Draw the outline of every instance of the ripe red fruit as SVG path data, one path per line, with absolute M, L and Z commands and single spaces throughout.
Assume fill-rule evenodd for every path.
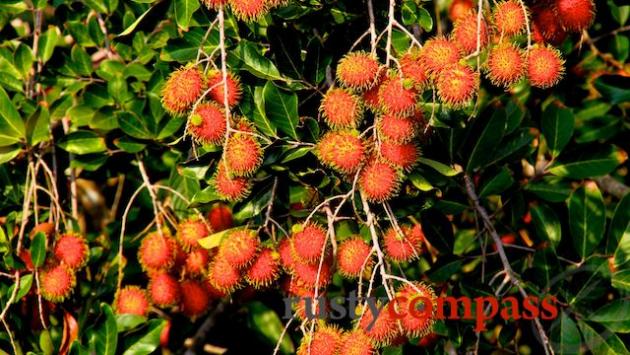
M 329 131 L 321 138 L 316 147 L 315 152 L 322 164 L 333 169 L 345 174 L 353 174 L 358 170 L 365 159 L 365 151 L 366 149 L 364 141 L 360 138 L 358 133 L 350 130 L 342 130 L 340 131 Z
M 217 256 L 210 265 L 208 275 L 208 280 L 212 286 L 221 291 L 226 293 L 230 293 L 239 287 L 241 279 L 241 275 L 238 269 L 231 263 L 221 256 Z
M 356 236 L 349 239 L 340 244 L 337 253 L 337 266 L 340 273 L 347 278 L 353 278 L 360 277 L 362 272 L 370 269 L 372 265 L 372 260 L 369 258 L 371 254 L 371 249 L 368 243 L 365 242 L 360 236 Z
M 459 108 L 469 104 L 477 92 L 479 85 L 479 79 L 478 74 L 469 67 L 462 64 L 455 64 L 447 68 L 438 74 L 436 85 L 439 98 L 445 104 L 455 108 Z
M 334 128 L 354 127 L 361 117 L 362 115 L 362 110 L 361 103 L 358 97 L 354 95 L 348 90 L 339 88 L 331 88 L 323 97 L 320 107 L 320 111 L 326 122 L 330 126 Z
M 432 345 L 436 342 L 439 337 L 439 335 L 435 333 L 431 332 L 432 333 L 429 333 L 423 337 L 418 341 L 418 346 L 421 347 L 428 347 Z
M 488 29 L 485 20 L 482 18 L 479 24 L 479 30 L 478 27 L 478 19 L 477 12 L 472 11 L 455 22 L 452 34 L 452 40 L 461 50 L 465 54 L 470 54 L 476 52 L 478 47 L 480 51 L 488 44 Z
M 358 328 L 351 331 L 345 334 L 342 338 L 342 343 L 341 348 L 339 354 L 350 355 L 371 355 L 375 354 L 375 349 L 372 344 L 370 337 L 368 337 L 362 329 Z
M 436 296 L 432 288 L 428 285 L 422 282 L 413 282 L 413 286 L 409 284 L 405 284 L 400 288 L 396 294 L 396 303 L 399 309 L 406 310 L 405 316 L 400 319 L 400 324 L 405 334 L 410 337 L 421 337 L 430 332 L 435 321 L 435 312 L 437 307 Z M 431 309 L 428 308 L 430 301 Z
M 77 269 L 81 267 L 86 263 L 88 255 L 88 245 L 83 237 L 74 233 L 66 233 L 58 238 L 54 248 L 53 253 L 57 259 L 65 264 L 72 269 Z
M 389 259 L 399 262 L 410 261 L 416 258 L 421 254 L 423 250 L 424 234 L 420 225 L 416 223 L 414 226 L 406 225 L 401 225 L 400 228 L 402 235 L 393 227 L 389 228 L 384 235 L 384 252 Z
M 229 201 L 240 201 L 249 195 L 252 184 L 248 178 L 242 177 L 234 177 L 226 172 L 224 161 L 219 161 L 214 179 L 214 186 L 217 193 L 223 198 Z
M 526 27 L 526 16 L 524 10 L 518 2 L 514 0 L 506 0 L 496 4 L 493 11 L 493 16 L 494 24 L 500 36 L 512 36 L 521 33 Z
M 138 259 L 144 270 L 160 270 L 169 269 L 173 264 L 175 259 L 176 243 L 165 230 L 162 235 L 158 232 L 153 232 L 144 237 L 138 250 Z
M 174 115 L 181 115 L 191 107 L 203 93 L 207 87 L 206 82 L 200 70 L 194 66 L 189 65 L 181 68 L 171 73 L 162 90 L 162 102 L 165 109 L 170 113 Z
M 537 6 L 532 9 L 532 37 L 536 42 L 543 43 L 548 43 L 554 45 L 558 45 L 563 42 L 567 35 L 560 22 L 556 9 L 552 6 Z
M 297 351 L 297 355 L 338 355 L 342 339 L 342 332 L 337 328 L 333 326 L 323 325 L 318 328 L 313 334 L 312 337 L 304 336 Z
M 268 13 L 268 1 L 258 0 L 228 0 L 231 7 L 232 12 L 241 20 L 250 21 L 255 20 L 263 16 Z
M 460 18 L 464 16 L 468 13 L 474 8 L 474 4 L 472 0 L 453 0 L 450 5 L 448 12 L 450 20 L 453 22 L 457 21 Z
M 345 55 L 339 62 L 337 68 L 337 78 L 342 85 L 354 89 L 365 89 L 374 85 L 379 75 L 380 70 L 380 66 L 377 60 L 371 54 L 364 52 L 352 52 Z
M 183 313 L 189 317 L 194 318 L 206 312 L 208 308 L 210 301 L 206 287 L 201 282 L 194 280 L 185 280 L 180 284 L 181 296 L 180 306 Z
M 532 86 L 542 88 L 547 88 L 556 85 L 562 77 L 564 73 L 564 61 L 561 57 L 559 51 L 554 48 L 545 46 L 531 48 L 529 53 L 527 67 L 528 78 Z
M 220 107 L 224 107 L 224 92 L 223 75 L 221 71 L 217 70 L 211 70 L 207 76 L 207 87 L 211 89 L 207 96 L 219 104 Z M 232 73 L 228 71 L 226 80 L 227 86 L 227 102 L 230 107 L 237 105 L 241 98 L 241 87 L 240 80 Z
M 437 73 L 449 66 L 458 62 L 460 58 L 460 52 L 457 45 L 450 40 L 440 37 L 436 37 L 426 41 L 420 53 L 420 59 L 428 72 L 432 74 Z
M 379 133 L 383 139 L 396 143 L 405 143 L 411 141 L 416 135 L 420 124 L 423 120 L 423 114 L 421 110 L 418 110 L 413 116 L 407 117 L 398 117 L 389 114 L 385 114 L 380 117 L 377 122 Z
M 248 266 L 252 262 L 260 243 L 256 232 L 248 229 L 241 229 L 230 232 L 224 239 L 219 247 L 219 254 L 221 258 L 234 267 L 241 268 Z
M 388 308 L 392 305 L 390 304 L 383 306 L 381 311 L 378 315 L 375 321 L 374 319 L 374 315 L 370 310 L 368 306 L 365 310 L 358 325 L 372 341 L 377 346 L 388 346 L 394 338 L 399 334 L 399 329 L 397 321 L 392 315 Z
M 309 263 L 313 263 L 318 262 L 324 251 L 324 246 L 327 241 L 327 231 L 317 224 L 310 223 L 299 227 L 301 228 L 293 234 L 292 238 L 293 242 L 293 250 L 298 258 L 300 258 Z
M 487 64 L 487 75 L 491 82 L 496 86 L 509 87 L 518 81 L 523 77 L 525 70 L 525 58 L 522 50 L 512 44 L 502 44 L 491 49 L 488 55 Z
M 178 281 L 171 275 L 167 272 L 161 271 L 152 273 L 148 288 L 148 291 L 153 304 L 160 307 L 166 307 L 174 305 L 180 301 L 180 287 Z
M 387 76 L 385 70 L 381 70 L 378 78 L 373 86 L 367 90 L 362 93 L 363 105 L 374 112 L 378 112 L 381 108 L 379 100 L 379 93 L 381 84 L 383 83 Z
M 198 141 L 205 144 L 220 144 L 225 137 L 226 125 L 225 115 L 223 109 L 214 103 L 200 103 L 191 115 L 188 127 L 190 134 Z
M 217 203 L 209 210 L 207 218 L 211 226 L 213 231 L 218 232 L 231 228 L 233 224 L 232 212 L 230 208 L 225 204 Z
M 40 291 L 43 298 L 49 301 L 56 303 L 64 301 L 71 293 L 76 283 L 74 271 L 64 264 L 58 264 L 49 266 L 42 270 L 40 274 Z
M 256 137 L 248 132 L 246 131 L 234 133 L 228 139 L 224 153 L 224 157 L 227 168 L 230 173 L 236 176 L 249 176 L 253 174 L 262 163 L 263 151 Z
M 399 60 L 399 66 L 404 78 L 412 80 L 415 86 L 419 88 L 423 88 L 427 84 L 428 80 L 428 74 L 421 61 L 420 60 L 420 50 L 411 50 L 403 55 Z
M 177 228 L 176 238 L 185 250 L 190 250 L 199 246 L 198 241 L 208 236 L 211 232 L 206 223 L 198 218 L 191 218 L 184 221 L 180 222 Z
M 137 286 L 127 286 L 117 291 L 114 303 L 114 308 L 117 314 L 129 314 L 142 316 L 146 316 L 148 312 L 150 304 L 147 298 L 145 291 Z
M 295 259 L 293 254 L 292 239 L 288 238 L 283 238 L 280 242 L 278 246 L 278 252 L 280 256 L 280 260 L 282 265 L 286 272 L 290 273 L 294 273 Z
M 388 163 L 377 159 L 372 159 L 361 171 L 358 182 L 361 192 L 365 194 L 368 201 L 373 202 L 382 202 L 390 199 L 397 193 L 400 186 L 401 174 L 399 170 L 398 170 Z
M 407 143 L 399 144 L 397 143 L 385 141 L 381 143 L 380 150 L 381 156 L 387 161 L 395 166 L 404 170 L 411 170 L 416 163 L 420 155 L 418 147 L 413 143 Z
M 208 264 L 210 257 L 207 250 L 201 248 L 197 248 L 192 250 L 187 254 L 184 266 L 184 270 L 186 274 L 191 276 L 200 275 L 204 273 Z
M 414 112 L 416 104 L 416 97 L 418 93 L 411 82 L 407 82 L 398 75 L 391 75 L 380 85 L 379 94 L 379 103 L 384 112 L 398 116 L 407 116 Z
M 594 17 L 595 6 L 593 0 L 555 0 L 555 6 L 558 12 L 560 21 L 565 28 L 571 31 L 578 32 L 588 28 L 593 21 Z
M 245 273 L 245 276 L 248 283 L 256 288 L 260 288 L 268 286 L 278 278 L 279 274 L 279 254 L 273 249 L 267 247 L 262 249 L 250 267 Z
M 319 265 L 320 265 L 319 259 L 318 261 L 312 263 L 308 263 L 300 259 L 295 258 L 294 272 L 297 279 L 303 283 L 306 288 L 314 288 L 318 285 L 320 289 L 326 286 L 330 281 L 332 276 L 331 265 L 331 258 L 326 257 L 322 263 L 320 271 Z

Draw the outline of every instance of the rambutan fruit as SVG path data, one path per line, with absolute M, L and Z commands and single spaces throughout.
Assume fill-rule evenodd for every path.
M 181 115 L 191 107 L 207 88 L 206 81 L 198 68 L 192 65 L 188 65 L 177 70 L 171 73 L 162 90 L 162 103 L 164 108 L 170 113 L 174 115 Z
M 260 288 L 267 287 L 279 277 L 279 268 L 280 270 L 279 260 L 280 256 L 276 251 L 268 247 L 266 247 L 261 250 L 252 264 L 245 273 L 246 281 L 255 288 Z
M 337 252 L 337 266 L 340 273 L 347 278 L 353 278 L 360 277 L 363 271 L 370 270 L 373 262 L 370 258 L 371 254 L 371 247 L 359 236 L 355 236 L 341 243 Z
M 439 336 L 437 333 L 431 332 L 420 338 L 417 345 L 420 347 L 429 347 L 431 346 L 438 340 Z
M 319 291 L 317 299 L 315 299 L 314 295 L 314 291 L 311 290 L 310 294 L 303 298 L 299 298 L 293 305 L 294 314 L 298 320 L 302 321 L 309 320 L 320 319 L 324 317 L 326 312 L 329 308 L 325 298 L 325 292 Z
M 114 301 L 114 309 L 117 314 L 129 314 L 142 316 L 146 316 L 149 310 L 150 304 L 145 291 L 137 286 L 127 286 L 117 291 Z
M 348 355 L 371 355 L 375 354 L 375 349 L 372 344 L 371 338 L 365 333 L 363 329 L 357 328 L 343 335 L 342 340 L 342 344 L 340 349 L 339 354 Z
M 460 18 L 455 22 L 452 34 L 452 42 L 456 44 L 461 50 L 463 54 L 471 54 L 477 51 L 478 46 L 480 51 L 488 44 L 488 27 L 485 20 L 482 18 L 478 24 L 478 17 L 476 11 L 472 11 Z
M 207 76 L 207 87 L 211 89 L 207 96 L 219 104 L 220 107 L 224 108 L 224 92 L 223 75 L 221 71 L 217 70 L 211 70 Z M 238 104 L 241 98 L 241 86 L 239 78 L 231 72 L 228 72 L 226 81 L 227 85 L 227 100 L 228 106 L 232 107 Z M 242 1 L 263 2 L 265 1 L 254 0 L 235 0 L 238 1 Z M 228 0 L 231 2 L 236 1 L 234 0 Z
M 459 108 L 469 104 L 477 92 L 479 85 L 479 79 L 478 74 L 469 67 L 462 64 L 455 64 L 445 69 L 438 74 L 436 85 L 438 96 L 443 103 L 454 108 Z
M 202 1 L 206 7 L 210 9 L 217 10 L 218 8 L 227 4 L 227 0 L 202 0 Z
M 308 288 L 315 288 L 317 285 L 320 288 L 327 286 L 331 280 L 332 274 L 331 265 L 331 261 L 329 257 L 325 257 L 321 265 L 321 271 L 319 267 L 320 263 L 319 260 L 312 263 L 308 263 L 303 260 L 296 259 L 294 265 L 295 275 L 299 280 L 303 282 L 304 286 Z
M 185 250 L 190 250 L 199 246 L 198 241 L 208 236 L 211 232 L 207 224 L 199 218 L 190 218 L 186 220 L 181 222 L 180 222 L 177 228 L 176 238 Z
M 56 241 L 53 253 L 57 259 L 65 264 L 72 269 L 77 269 L 83 266 L 87 261 L 89 250 L 85 238 L 80 235 L 73 233 L 67 233 L 60 236 Z
M 337 78 L 342 85 L 354 89 L 365 89 L 374 85 L 381 69 L 379 63 L 374 57 L 374 56 L 366 52 L 352 52 L 345 55 L 339 62 L 337 68 Z
M 228 0 L 232 11 L 239 19 L 246 21 L 252 21 L 257 19 L 267 14 L 269 9 L 268 8 L 268 1 L 264 0 Z
M 225 297 L 229 295 L 229 292 L 224 291 L 219 289 L 213 285 L 209 278 L 205 280 L 204 285 L 207 291 L 210 298 L 213 299 L 217 299 Z
M 489 52 L 487 62 L 487 76 L 495 86 L 509 87 L 520 80 L 523 76 L 525 71 L 525 59 L 523 51 L 514 45 L 510 44 L 503 44 L 492 48 Z
M 210 303 L 210 298 L 208 294 L 208 291 L 205 286 L 201 282 L 194 280 L 186 280 L 180 283 L 181 296 L 180 307 L 183 313 L 187 316 L 194 319 L 207 311 Z
M 260 242 L 255 231 L 244 229 L 238 229 L 225 236 L 219 247 L 219 254 L 221 258 L 234 267 L 239 268 L 247 267 L 253 260 L 259 248 Z
M 237 268 L 223 257 L 219 255 L 214 259 L 210 265 L 208 275 L 208 280 L 212 286 L 226 293 L 230 293 L 240 286 L 241 274 Z
M 220 144 L 225 137 L 226 125 L 225 115 L 223 109 L 214 103 L 200 103 L 190 117 L 189 126 L 188 126 L 190 134 L 198 141 L 205 144 Z
M 231 201 L 240 201 L 249 195 L 252 185 L 250 180 L 245 177 L 235 177 L 228 174 L 225 168 L 225 164 L 223 161 L 219 161 L 214 179 L 214 186 L 217 193 L 226 200 Z
M 531 27 L 532 37 L 536 42 L 543 43 L 548 43 L 554 45 L 558 45 L 563 42 L 567 35 L 567 34 L 560 22 L 559 16 L 556 11 L 555 7 L 540 5 L 532 8 L 532 25 Z
M 385 114 L 379 117 L 377 121 L 377 125 L 379 133 L 383 139 L 396 143 L 405 143 L 411 141 L 416 136 L 418 129 L 418 125 L 423 116 L 422 111 L 418 110 L 418 115 L 407 117 L 397 117 L 393 115 Z
M 280 261 L 285 271 L 289 273 L 293 273 L 295 264 L 295 258 L 293 254 L 292 240 L 289 238 L 285 238 L 280 241 L 278 248 L 278 252 L 280 257 Z
M 360 119 L 362 115 L 362 107 L 360 99 L 348 90 L 340 88 L 330 88 L 321 101 L 320 111 L 327 124 L 333 128 L 347 128 L 354 127 Z
M 211 228 L 214 232 L 219 232 L 232 227 L 233 225 L 233 220 L 232 211 L 229 206 L 221 203 L 215 203 L 208 213 L 207 218 L 210 224 Z
M 309 263 L 314 263 L 319 261 L 324 251 L 324 246 L 327 241 L 327 231 L 319 225 L 313 223 L 309 223 L 303 226 L 299 226 L 299 230 L 295 232 L 292 237 L 293 243 L 293 250 L 297 257 Z
M 232 133 L 228 139 L 224 153 L 225 164 L 230 174 L 237 176 L 250 176 L 257 170 L 262 163 L 263 159 L 263 150 L 256 137 L 249 133 L 243 132 Z
M 207 250 L 202 248 L 194 248 L 187 254 L 184 266 L 184 270 L 187 275 L 195 276 L 196 275 L 202 275 L 205 271 L 208 265 L 210 258 L 209 254 Z
M 314 297 L 314 288 L 309 285 L 305 284 L 302 280 L 294 276 L 290 276 L 292 277 L 287 278 L 283 288 L 289 295 L 303 298 Z
M 413 286 L 409 284 L 404 285 L 396 292 L 396 304 L 398 308 L 406 311 L 403 317 L 399 321 L 402 328 L 405 334 L 410 337 L 422 337 L 430 332 L 435 321 L 435 314 L 437 307 L 436 296 L 432 288 L 428 285 L 422 282 L 413 282 Z
M 527 76 L 532 86 L 545 89 L 555 85 L 560 81 L 564 73 L 564 62 L 559 51 L 552 47 L 546 46 L 537 46 L 529 50 L 527 66 Z
M 382 307 L 382 310 L 378 315 L 376 319 L 374 319 L 374 315 L 369 308 L 366 308 L 359 322 L 359 326 L 372 341 L 377 346 L 388 346 L 394 338 L 399 334 L 399 327 L 397 322 L 388 308 L 392 304 L 389 304 Z
M 397 167 L 407 171 L 411 170 L 416 163 L 419 157 L 419 148 L 413 143 L 405 143 L 401 144 L 385 141 L 381 143 L 380 150 L 381 156 L 387 161 Z
M 177 248 L 176 243 L 167 232 L 160 233 L 156 231 L 151 233 L 144 237 L 138 250 L 138 259 L 144 270 L 167 270 L 173 266 L 175 259 L 175 255 Z
M 457 63 L 460 58 L 460 52 L 458 46 L 452 41 L 442 37 L 436 37 L 426 41 L 420 53 L 420 59 L 427 71 L 432 74 L 438 73 L 445 68 Z
M 304 336 L 297 351 L 297 355 L 338 355 L 340 347 L 341 347 L 342 333 L 339 329 L 333 326 L 325 325 L 319 327 L 312 335 L 312 337 L 308 335 Z
M 412 226 L 408 225 L 401 225 L 400 228 L 402 235 L 393 227 L 389 228 L 384 235 L 384 252 L 389 259 L 399 262 L 410 261 L 418 257 L 423 251 L 424 234 L 420 225 L 416 224 Z
M 76 283 L 75 272 L 65 264 L 61 263 L 56 265 L 51 265 L 43 269 L 39 275 L 40 281 L 40 291 L 43 298 L 51 302 L 56 303 L 64 301 L 71 293 Z
M 315 151 L 316 156 L 318 157 L 322 164 L 333 169 L 345 174 L 354 174 L 360 167 L 365 159 L 365 150 L 366 152 L 365 142 L 362 140 L 357 132 L 350 130 L 340 130 L 338 131 L 330 131 L 323 135 L 317 145 Z
M 415 87 L 420 88 L 425 87 L 428 81 L 428 74 L 421 61 L 420 60 L 420 50 L 411 50 L 403 55 L 399 60 L 399 67 L 402 74 L 403 78 L 412 80 Z
M 498 3 L 494 6 L 493 13 L 493 18 L 494 24 L 500 36 L 511 36 L 519 34 L 526 28 L 526 23 L 527 19 L 524 10 L 518 2 L 514 0 L 506 0 Z
M 149 282 L 148 291 L 153 304 L 160 307 L 167 307 L 172 306 L 178 303 L 180 299 L 180 286 L 176 278 L 167 272 L 163 271 L 159 271 L 152 274 Z
M 472 0 L 453 0 L 450 5 L 448 10 L 448 14 L 451 21 L 454 22 L 460 18 L 464 16 L 474 9 L 474 4 Z
M 358 182 L 360 191 L 365 194 L 368 201 L 373 202 L 382 202 L 390 199 L 396 195 L 399 189 L 401 180 L 401 172 L 388 163 L 378 159 L 371 159 L 363 168 L 360 174 Z
M 560 23 L 568 30 L 575 32 L 579 32 L 589 27 L 593 22 L 595 11 L 595 3 L 591 0 L 555 0 L 555 6 L 559 15 Z
M 381 110 L 381 107 L 379 99 L 379 93 L 381 85 L 387 77 L 386 70 L 381 70 L 380 74 L 374 85 L 370 88 L 364 91 L 362 95 L 362 99 L 364 106 L 371 110 L 373 112 L 377 112 Z
M 399 76 L 394 74 L 390 76 L 380 85 L 379 94 L 379 103 L 385 113 L 392 114 L 398 116 L 409 116 L 414 110 L 416 105 L 416 101 L 418 93 L 411 82 L 407 82 Z

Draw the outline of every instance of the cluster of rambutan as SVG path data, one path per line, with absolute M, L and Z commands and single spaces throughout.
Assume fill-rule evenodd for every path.
M 232 12 L 235 16 L 242 20 L 249 21 L 254 21 L 266 15 L 269 11 L 286 3 L 286 0 L 201 0 L 209 9 L 214 9 L 216 10 L 223 6 L 229 5 Z
M 569 33 L 579 33 L 588 28 L 593 23 L 595 12 L 595 5 L 593 0 L 543 0 L 532 7 L 532 36 L 537 42 L 548 43 L 555 45 L 562 43 Z
M 173 115 L 179 115 L 190 114 L 187 126 L 188 131 L 198 143 L 206 144 L 223 145 L 223 156 L 217 165 L 214 181 L 215 190 L 224 199 L 230 201 L 237 201 L 246 197 L 250 193 L 251 183 L 250 178 L 262 164 L 263 150 L 258 140 L 256 131 L 253 124 L 243 117 L 238 117 L 230 112 L 226 112 L 226 106 L 231 109 L 240 103 L 241 96 L 241 85 L 238 77 L 230 72 L 226 73 L 226 80 L 224 86 L 222 71 L 212 70 L 206 75 L 199 68 L 191 64 L 178 69 L 170 75 L 162 90 L 162 102 L 165 109 Z

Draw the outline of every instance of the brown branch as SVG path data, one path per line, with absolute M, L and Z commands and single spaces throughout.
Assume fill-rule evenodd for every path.
M 610 194 L 620 199 L 630 192 L 630 187 L 622 183 L 609 175 L 604 176 L 595 178 L 595 180 L 601 189 Z

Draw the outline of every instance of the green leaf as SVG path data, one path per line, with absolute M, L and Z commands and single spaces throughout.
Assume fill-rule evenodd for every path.
M 630 292 L 630 269 L 625 269 L 627 270 L 623 270 L 613 273 L 611 283 L 613 287 L 619 290 L 626 292 Z
M 42 232 L 38 232 L 34 237 L 31 243 L 30 249 L 32 262 L 35 267 L 41 267 L 44 263 L 46 256 L 46 235 Z
M 111 308 L 108 304 L 102 303 L 101 306 L 101 310 L 105 318 L 103 323 L 97 328 L 94 334 L 94 345 L 96 353 L 106 355 L 115 355 L 118 341 L 118 335 L 116 318 Z
M 187 32 L 189 25 L 190 21 L 194 12 L 200 7 L 199 0 L 178 0 L 174 2 L 175 14 L 175 18 L 179 27 Z
M 418 9 L 419 19 L 418 23 L 422 28 L 424 31 L 429 32 L 433 29 L 433 20 L 430 13 L 425 9 L 422 7 Z
M 538 235 L 550 242 L 554 249 L 558 246 L 561 240 L 561 223 L 559 218 L 552 208 L 545 204 L 540 204 L 530 209 L 531 216 Z
M 551 202 L 565 202 L 570 195 L 572 191 L 570 184 L 556 177 L 546 177 L 539 181 L 529 181 L 527 185 L 524 186 L 525 190 L 531 192 L 542 199 Z
M 553 157 L 559 156 L 559 154 L 572 137 L 574 128 L 574 117 L 570 109 L 562 108 L 550 104 L 544 112 L 543 111 L 541 126 L 542 124 L 542 132 L 546 140 Z
M 565 354 L 576 354 L 580 352 L 581 338 L 579 331 L 574 321 L 562 310 L 560 317 L 554 323 L 551 328 L 551 339 L 553 347 L 556 353 L 560 355 Z
M 507 116 L 504 109 L 498 109 L 492 116 L 485 126 L 479 137 L 474 137 L 476 142 L 470 155 L 466 169 L 467 172 L 471 172 L 483 167 L 489 162 L 496 153 L 496 143 L 502 139 L 506 128 Z
M 124 31 L 117 35 L 117 37 L 125 36 L 131 34 L 144 18 L 153 8 L 154 7 L 150 7 L 135 20 L 132 24 L 127 27 Z
M 148 329 L 145 335 L 141 337 L 137 340 L 130 346 L 126 350 L 122 355 L 146 355 L 151 353 L 155 351 L 159 345 L 160 339 L 160 335 L 163 329 L 166 324 L 166 321 L 162 319 L 153 319 L 148 322 Z
M 426 180 L 423 176 L 418 173 L 415 172 L 411 174 L 410 173 L 409 178 L 410 182 L 417 188 L 421 191 L 425 191 L 425 192 L 433 190 L 434 188 L 428 180 Z
M 623 234 L 621 236 L 614 253 L 614 266 L 618 269 L 630 269 L 630 221 L 626 221 L 626 227 Z
M 619 337 L 606 328 L 602 331 L 597 331 L 585 322 L 578 320 L 578 326 L 581 331 L 584 340 L 589 349 L 596 355 L 604 354 L 608 355 L 627 354 L 629 353 L 624 344 L 619 338 Z
M 418 159 L 418 163 L 426 165 L 432 168 L 441 174 L 445 176 L 450 177 L 455 176 L 462 172 L 461 166 L 455 165 L 452 167 L 434 160 L 422 157 Z
M 93 69 L 92 66 L 92 61 L 90 57 L 85 50 L 80 46 L 76 45 L 71 49 L 72 68 L 76 73 L 80 75 L 87 76 L 91 75 Z
M 59 30 L 57 27 L 51 26 L 48 30 L 41 35 L 38 42 L 39 46 L 38 58 L 40 58 L 44 64 L 52 57 L 54 50 L 58 42 L 61 35 Z
M 273 137 L 277 136 L 277 129 L 275 125 L 268 119 L 265 109 L 266 110 L 264 91 L 264 87 L 256 86 L 253 93 L 253 98 L 252 119 L 255 125 L 260 132 L 268 136 Z
M 119 333 L 135 329 L 140 325 L 146 323 L 147 318 L 143 316 L 131 314 L 116 314 L 116 320 L 117 332 Z
M 284 326 L 276 313 L 261 302 L 255 301 L 248 304 L 248 308 L 253 330 L 260 333 L 262 335 L 269 345 L 274 346 L 279 342 L 283 332 Z M 291 354 L 295 352 L 295 348 L 289 336 L 283 336 L 280 345 L 280 351 L 284 354 Z
M 479 196 L 482 197 L 499 194 L 506 190 L 515 183 L 513 179 L 509 169 L 503 167 L 494 177 L 485 184 L 483 186 L 480 191 Z
M 22 148 L 16 145 L 14 146 L 0 147 L 0 165 L 12 160 L 19 155 L 22 150 Z
M 286 79 L 282 77 L 275 65 L 267 58 L 263 56 L 253 43 L 243 40 L 242 40 L 234 50 L 230 51 L 230 55 L 242 62 L 243 69 L 255 76 L 263 79 L 274 80 L 281 80 L 285 81 Z
M 60 147 L 70 153 L 79 154 L 79 155 L 86 154 L 103 152 L 107 150 L 104 138 L 101 137 L 93 131 L 80 130 L 71 133 L 61 139 L 58 144 Z
M 573 192 L 568 201 L 569 219 L 569 224 L 573 243 L 576 250 L 581 257 L 585 258 L 592 254 L 597 246 L 600 242 L 604 232 L 606 219 L 604 202 L 600 190 L 594 182 L 587 182 L 585 185 Z
M 625 102 L 630 101 L 630 78 L 623 77 L 618 75 L 601 75 L 594 82 L 595 87 L 602 95 L 606 99 L 612 104 L 616 105 Z
M 298 139 L 296 128 L 299 120 L 298 111 L 298 102 L 297 95 L 293 92 L 286 92 L 281 90 L 269 80 L 263 88 L 263 93 L 266 113 L 269 120 L 283 132 L 294 139 Z
M 613 216 L 608 230 L 607 239 L 607 252 L 612 253 L 619 243 L 626 232 L 630 233 L 627 229 L 630 222 L 630 192 L 621 199 L 615 208 Z M 630 256 L 630 237 L 628 237 L 628 253 Z
M 581 179 L 602 176 L 611 172 L 619 165 L 627 160 L 627 156 L 626 152 L 614 146 L 608 146 L 603 150 L 586 152 L 579 158 L 571 161 L 563 162 L 559 162 L 548 170 L 553 175 L 564 177 L 569 177 L 573 179 Z
M 27 274 L 20 277 L 20 283 L 18 291 L 16 295 L 16 298 L 14 302 L 18 302 L 25 296 L 26 296 L 31 289 L 33 282 L 33 274 Z M 7 293 L 9 296 L 13 292 L 15 285 L 12 285 L 9 289 Z
M 215 233 L 207 237 L 198 240 L 199 245 L 206 249 L 212 249 L 216 247 L 220 244 L 224 237 L 230 234 L 235 231 L 244 228 L 242 227 L 237 227 L 228 229 Z
M 143 139 L 149 139 L 154 138 L 153 130 L 150 122 L 147 120 L 151 119 L 145 115 L 141 117 L 135 113 L 125 112 L 117 112 L 116 116 L 118 120 L 119 125 L 123 132 L 130 136 L 134 138 Z
M 25 125 L 17 110 L 4 89 L 0 85 L 0 146 L 7 146 L 21 141 L 25 136 Z
M 625 300 L 621 299 L 607 304 L 597 310 L 593 313 L 589 315 L 588 320 L 596 322 L 603 325 L 614 332 L 621 333 L 630 333 L 630 303 Z M 626 280 L 630 282 L 630 278 Z M 630 274 L 628 274 L 629 278 Z

